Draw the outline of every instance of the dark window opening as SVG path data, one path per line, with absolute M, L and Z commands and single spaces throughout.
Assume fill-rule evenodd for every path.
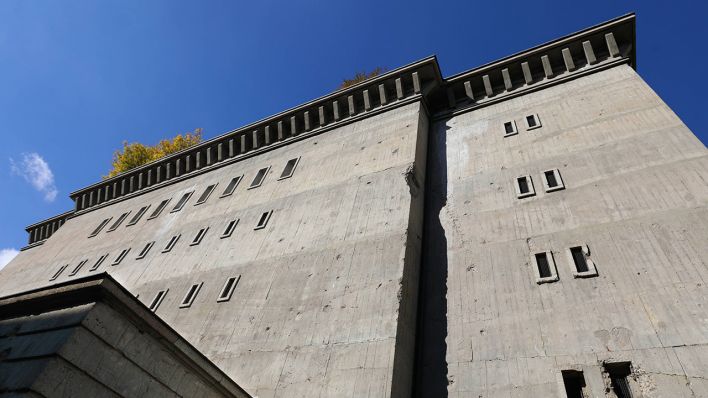
M 195 202 L 195 206 L 203 203 L 206 202 L 209 197 L 215 188 L 217 184 L 213 184 L 208 186 L 198 199 L 196 203 Z
M 150 305 L 149 308 L 150 311 L 155 312 L 159 306 L 163 299 L 166 294 L 167 290 L 162 290 L 157 293 Z
M 183 308 L 191 306 L 191 305 L 194 301 L 201 286 L 201 282 L 200 284 L 195 284 L 191 286 L 188 292 L 185 296 L 179 308 Z
M 281 174 L 279 179 L 283 179 L 288 178 L 292 176 L 297 165 L 299 160 L 299 158 L 300 157 L 289 160 L 287 163 Z
M 548 187 L 551 188 L 557 187 L 559 185 L 554 172 L 551 170 L 552 171 L 548 171 L 544 172 Z
M 617 398 L 632 398 L 631 390 L 629 385 L 628 378 L 631 374 L 631 362 L 621 362 L 617 363 L 606 363 L 604 367 L 609 376 L 611 387 Z
M 226 238 L 231 236 L 240 219 L 230 220 L 226 227 L 222 235 L 221 234 L 221 238 Z
M 108 253 L 99 257 L 99 258 L 89 270 L 90 271 L 94 271 L 100 267 L 100 266 L 107 257 L 108 255 Z
M 529 115 L 531 116 L 527 116 L 526 119 L 528 127 L 533 127 L 537 126 L 537 122 L 535 116 L 533 115 Z
M 128 216 L 130 213 L 131 212 L 126 212 L 122 214 L 121 215 L 116 221 L 115 221 L 107 231 L 107 232 L 111 232 L 117 229 Z
M 49 280 L 52 281 L 57 279 L 61 274 L 68 266 L 69 265 L 62 265 Z
M 582 371 L 570 370 L 563 370 L 562 373 L 567 398 L 585 398 L 583 391 L 586 385 L 583 373 Z
M 517 180 L 519 191 L 522 194 L 526 194 L 530 192 L 529 185 L 526 177 L 519 177 Z
M 571 253 L 577 272 L 581 273 L 589 271 L 585 255 L 581 246 L 570 248 Z
M 259 187 L 263 182 L 265 178 L 269 168 L 263 168 L 258 171 L 251 184 L 249 188 L 249 189 Z
M 236 277 L 230 277 L 226 282 L 219 295 L 217 302 L 222 302 L 230 300 L 231 297 L 240 279 L 240 275 Z
M 176 235 L 172 237 L 168 243 L 164 248 L 162 251 L 164 253 L 169 252 L 173 248 L 180 237 L 182 235 Z
M 159 216 L 171 199 L 167 199 L 160 202 L 160 203 L 155 209 L 152 214 L 148 217 L 148 220 L 153 219 Z
M 264 212 L 260 217 L 257 226 L 253 229 L 260 229 L 265 228 L 272 213 L 272 211 L 267 211 L 269 212 Z
M 143 248 L 139 254 L 136 259 L 141 259 L 145 257 L 147 257 L 146 256 L 154 244 L 156 242 L 152 241 L 148 243 L 147 243 L 145 247 Z
M 129 248 L 127 249 L 125 249 L 119 254 L 111 265 L 113 265 L 114 266 L 119 264 L 125 257 L 131 249 Z
M 184 194 L 180 199 L 173 209 L 172 208 L 171 212 L 176 212 L 181 210 L 187 202 L 193 193 L 193 190 L 189 192 Z
M 546 252 L 540 253 L 535 254 L 536 262 L 538 268 L 539 276 L 542 278 L 547 278 L 552 276 L 551 268 Z
M 201 241 L 205 235 L 208 229 L 208 227 L 207 227 L 200 229 L 194 238 L 190 245 L 191 246 L 198 245 Z
M 98 235 L 103 228 L 109 223 L 112 218 L 106 218 L 108 219 L 104 219 L 99 225 L 89 236 L 89 238 Z
M 233 193 L 240 182 L 242 178 L 242 176 L 238 176 L 240 177 L 235 177 L 231 180 L 226 188 L 222 194 L 221 197 L 229 196 L 229 195 L 233 194 Z
M 505 122 L 504 124 L 505 132 L 506 134 L 510 134 L 515 132 L 514 127 L 512 122 Z
M 86 259 L 79 262 L 79 263 L 71 272 L 69 275 L 70 276 L 76 275 L 80 270 L 88 261 L 88 259 Z
M 131 226 L 136 224 L 142 217 L 151 205 L 147 205 L 140 208 L 139 210 L 129 222 L 126 226 Z

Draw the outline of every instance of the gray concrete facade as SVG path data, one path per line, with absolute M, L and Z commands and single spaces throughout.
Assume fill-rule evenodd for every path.
M 708 276 L 708 151 L 635 71 L 634 15 L 627 15 L 445 79 L 433 56 L 218 137 L 182 153 L 72 193 L 76 210 L 29 226 L 30 245 L 0 273 L 0 297 L 106 271 L 159 316 L 254 397 L 496 397 L 575 396 L 624 398 L 623 387 L 635 397 L 708 396 L 708 336 L 705 281 Z M 171 212 L 182 196 L 192 192 L 182 210 Z M 236 177 L 243 177 L 229 196 L 224 192 Z M 158 216 L 149 218 L 163 200 L 170 201 Z M 150 205 L 137 222 L 131 222 L 142 207 Z M 179 237 L 170 251 L 164 248 L 173 237 Z M 91 232 L 108 219 L 94 237 Z M 209 196 L 205 188 L 217 184 Z

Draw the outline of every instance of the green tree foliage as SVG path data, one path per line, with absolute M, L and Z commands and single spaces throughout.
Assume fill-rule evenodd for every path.
M 191 133 L 179 134 L 172 139 L 165 139 L 153 146 L 145 145 L 137 142 L 131 143 L 124 141 L 122 150 L 116 150 L 113 155 L 112 168 L 106 176 L 103 176 L 104 179 L 113 177 L 119 174 L 177 152 L 202 142 L 202 129 L 198 128 Z
M 379 75 L 385 72 L 385 68 L 378 67 L 367 73 L 365 72 L 357 72 L 353 78 L 347 79 L 343 79 L 342 83 L 340 84 L 339 89 L 343 89 L 357 84 L 361 82 Z

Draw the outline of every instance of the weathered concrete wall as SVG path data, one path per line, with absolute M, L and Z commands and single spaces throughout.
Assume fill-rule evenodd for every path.
M 427 117 L 419 103 L 413 103 L 218 169 L 68 220 L 44 245 L 23 252 L 0 273 L 0 296 L 44 285 L 61 264 L 70 266 L 56 281 L 71 279 L 68 272 L 84 258 L 90 261 L 75 277 L 89 274 L 89 268 L 101 254 L 111 253 L 101 267 L 148 305 L 158 290 L 170 288 L 156 313 L 254 396 L 264 397 L 361 396 L 408 396 L 411 384 L 421 235 L 427 128 Z M 114 232 L 102 231 L 96 238 L 86 238 L 103 219 L 131 210 L 131 217 L 143 205 L 152 204 L 149 214 L 162 199 L 173 198 L 161 216 L 149 221 L 145 215 L 136 226 L 126 227 L 127 221 Z M 230 301 L 217 303 L 217 297 L 228 276 L 242 276 Z M 192 307 L 178 308 L 191 284 L 204 282 Z M 247 189 L 258 168 L 273 166 L 262 187 Z M 293 178 L 277 180 L 287 161 L 302 156 Z M 246 175 L 232 196 L 219 198 L 232 176 Z M 195 193 L 181 212 L 169 212 L 183 192 L 194 189 Z M 205 205 L 193 206 L 207 185 L 220 183 Z M 231 238 L 219 239 L 229 219 L 241 219 Z M 253 230 L 262 212 L 274 210 L 266 229 Z M 206 225 L 210 228 L 200 245 L 188 245 L 198 230 Z M 181 232 L 182 236 L 171 253 L 161 253 L 169 238 Z M 145 259 L 135 259 L 139 251 L 149 241 L 157 241 Z M 118 266 L 109 265 L 125 247 L 132 250 Z
M 0 395 L 7 396 L 80 397 L 183 397 L 214 397 L 235 396 L 222 393 L 200 377 L 194 370 L 178 359 L 151 335 L 136 326 L 127 318 L 103 303 L 93 303 L 31 315 L 0 320 Z
M 431 129 L 422 289 L 419 393 L 426 396 L 479 397 L 565 396 L 560 370 L 583 369 L 587 396 L 604 397 L 607 380 L 600 370 L 604 360 L 630 360 L 636 371 L 631 382 L 635 397 L 708 396 L 708 244 L 708 151 L 630 67 L 620 66 L 434 123 Z M 599 274 L 593 278 L 573 278 L 565 250 L 580 243 L 588 245 Z M 531 253 L 552 250 L 560 281 L 537 285 Z M 566 188 L 560 191 L 544 192 L 541 172 L 558 167 Z M 531 174 L 537 195 L 519 200 L 514 189 L 515 178 Z M 543 127 L 526 132 L 523 117 L 537 112 Z M 504 138 L 503 122 L 515 120 L 520 134 Z

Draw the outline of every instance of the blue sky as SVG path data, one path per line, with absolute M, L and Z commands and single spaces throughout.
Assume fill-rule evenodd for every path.
M 3 0 L 0 4 L 0 178 L 3 193 L 0 197 L 0 249 L 17 249 L 27 244 L 24 226 L 73 208 L 67 193 L 97 181 L 109 170 L 112 153 L 125 140 L 149 143 L 200 127 L 208 138 L 333 91 L 344 77 L 379 66 L 391 69 L 435 53 L 445 77 L 629 12 L 637 12 L 638 71 L 705 144 L 708 134 L 702 127 L 708 124 L 706 92 L 708 81 L 700 74 L 707 66 L 708 6 L 701 2 L 670 2 L 601 0 L 579 2 L 557 1 L 434 1 L 377 2 L 297 1 L 75 1 Z

